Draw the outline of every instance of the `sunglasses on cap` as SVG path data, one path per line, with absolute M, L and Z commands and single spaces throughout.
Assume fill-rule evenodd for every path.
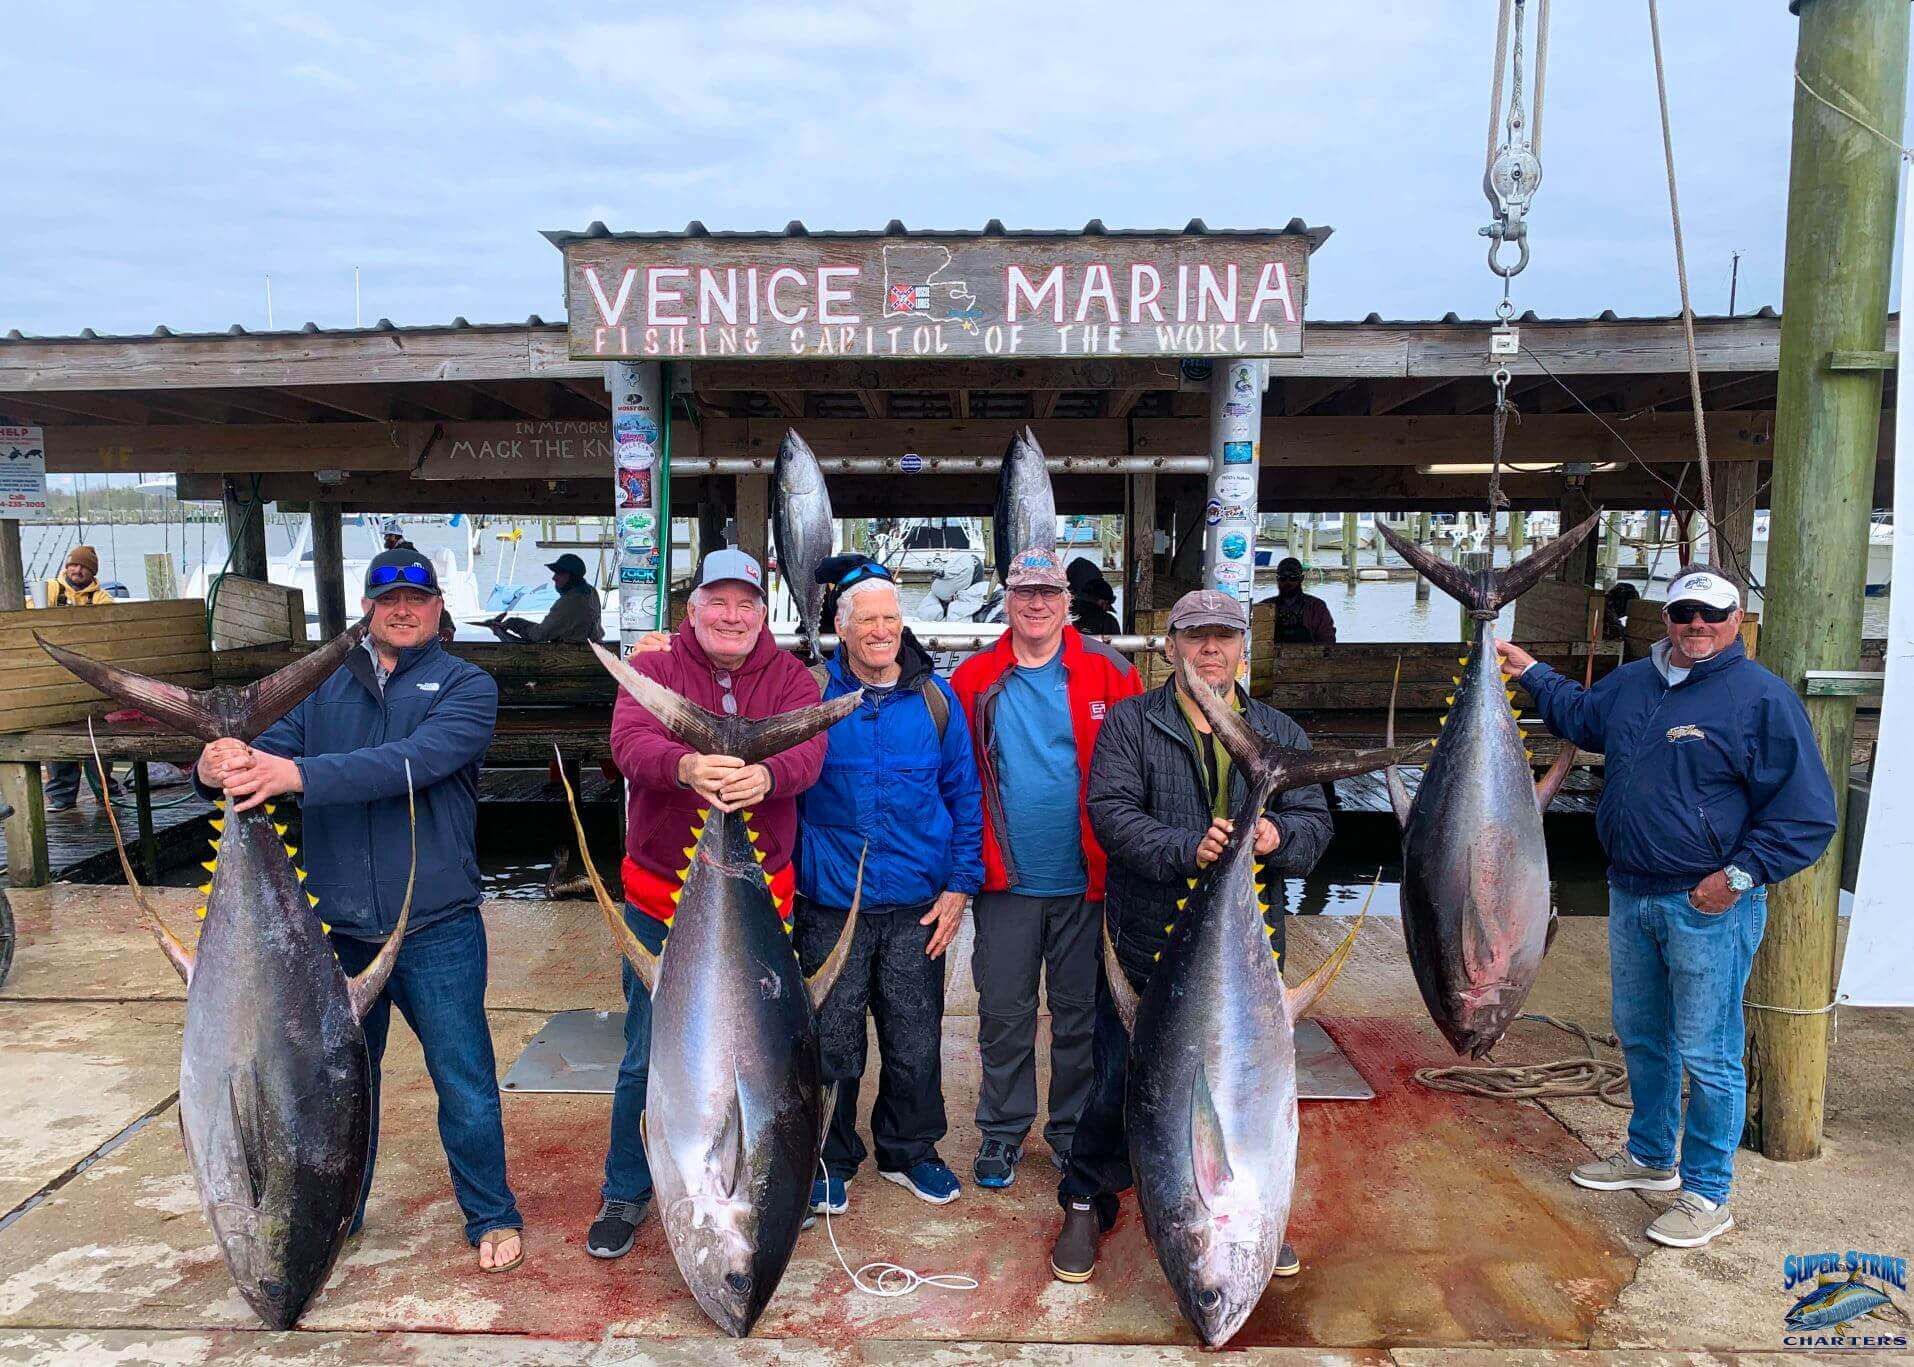
M 411 564 L 379 566 L 371 570 L 367 577 L 368 587 L 382 587 L 402 581 L 407 584 L 429 589 L 434 582 L 429 568 L 421 564 Z
M 885 567 L 875 562 L 865 562 L 854 566 L 838 579 L 837 586 L 840 591 L 866 580 L 881 580 L 887 582 L 894 582 L 893 577 Z
M 1709 606 L 1693 602 L 1681 602 L 1668 606 L 1664 610 L 1669 621 L 1678 625 L 1692 624 L 1698 617 L 1708 624 L 1721 624 L 1732 616 L 1736 609 Z

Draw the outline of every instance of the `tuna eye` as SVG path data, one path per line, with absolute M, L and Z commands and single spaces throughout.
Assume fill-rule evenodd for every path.
M 1213 1288 L 1207 1288 L 1199 1292 L 1196 1299 L 1200 1307 L 1207 1310 L 1215 1307 L 1222 1298 L 1220 1292 Z
M 742 1294 L 748 1291 L 750 1286 L 750 1278 L 743 1273 L 733 1272 L 726 1274 L 724 1281 L 728 1288 L 737 1293 Z

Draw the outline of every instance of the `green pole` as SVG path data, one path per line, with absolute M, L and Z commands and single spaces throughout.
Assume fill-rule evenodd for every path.
M 1909 31 L 1908 0 L 1797 0 L 1789 8 L 1799 16 L 1781 347 L 1765 609 L 1758 646 L 1762 662 L 1799 690 L 1809 669 L 1857 669 L 1882 388 L 1880 369 L 1831 369 L 1833 351 L 1880 353 L 1884 350 L 1899 171 L 1896 149 L 1868 127 L 1898 138 L 1904 118 Z M 1771 1159 L 1814 1158 L 1821 1148 L 1833 981 L 1843 830 L 1815 866 L 1771 890 L 1767 931 L 1748 988 L 1751 1021 L 1749 1137 Z M 1853 725 L 1853 698 L 1804 699 L 1844 815 Z
M 672 387 L 673 377 L 670 362 L 660 364 L 661 428 L 658 461 L 659 537 L 656 630 L 670 631 L 669 606 L 673 544 L 671 509 L 671 455 L 673 392 Z

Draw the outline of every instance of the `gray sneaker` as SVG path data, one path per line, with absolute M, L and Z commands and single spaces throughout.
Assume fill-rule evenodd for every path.
M 1648 1239 L 1669 1247 L 1690 1248 L 1702 1246 L 1732 1229 L 1735 1223 L 1726 1203 L 1717 1204 L 1691 1191 L 1682 1191 L 1676 1197 L 1673 1204 L 1646 1227 Z
M 1611 1158 L 1578 1165 L 1570 1172 L 1570 1180 L 1578 1186 L 1598 1190 L 1624 1190 L 1675 1191 L 1681 1187 L 1680 1175 L 1674 1170 L 1653 1168 L 1637 1163 L 1625 1149 Z

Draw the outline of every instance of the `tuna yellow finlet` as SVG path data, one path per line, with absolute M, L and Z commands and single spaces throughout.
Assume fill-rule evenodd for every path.
M 307 894 L 310 906 L 316 907 L 319 900 L 314 894 L 308 893 Z
M 284 846 L 286 855 L 290 859 L 296 857 L 297 849 L 289 845 Z
M 288 828 L 287 824 L 274 823 L 274 829 L 276 834 L 283 838 L 286 835 Z
M 203 921 L 207 914 L 208 908 L 203 905 L 195 909 L 195 917 Z
M 1185 908 L 1188 900 L 1187 896 L 1186 898 L 1178 900 L 1175 904 L 1176 910 L 1181 911 Z
M 295 867 L 295 872 L 300 883 L 302 884 L 308 879 L 308 874 L 306 870 Z
M 219 817 L 208 818 L 210 826 L 217 832 L 223 832 L 224 828 L 224 819 Z
M 197 891 L 203 895 L 210 897 L 212 886 L 210 882 L 207 884 L 198 886 Z
M 216 861 L 202 861 L 200 866 L 210 872 L 216 872 Z

